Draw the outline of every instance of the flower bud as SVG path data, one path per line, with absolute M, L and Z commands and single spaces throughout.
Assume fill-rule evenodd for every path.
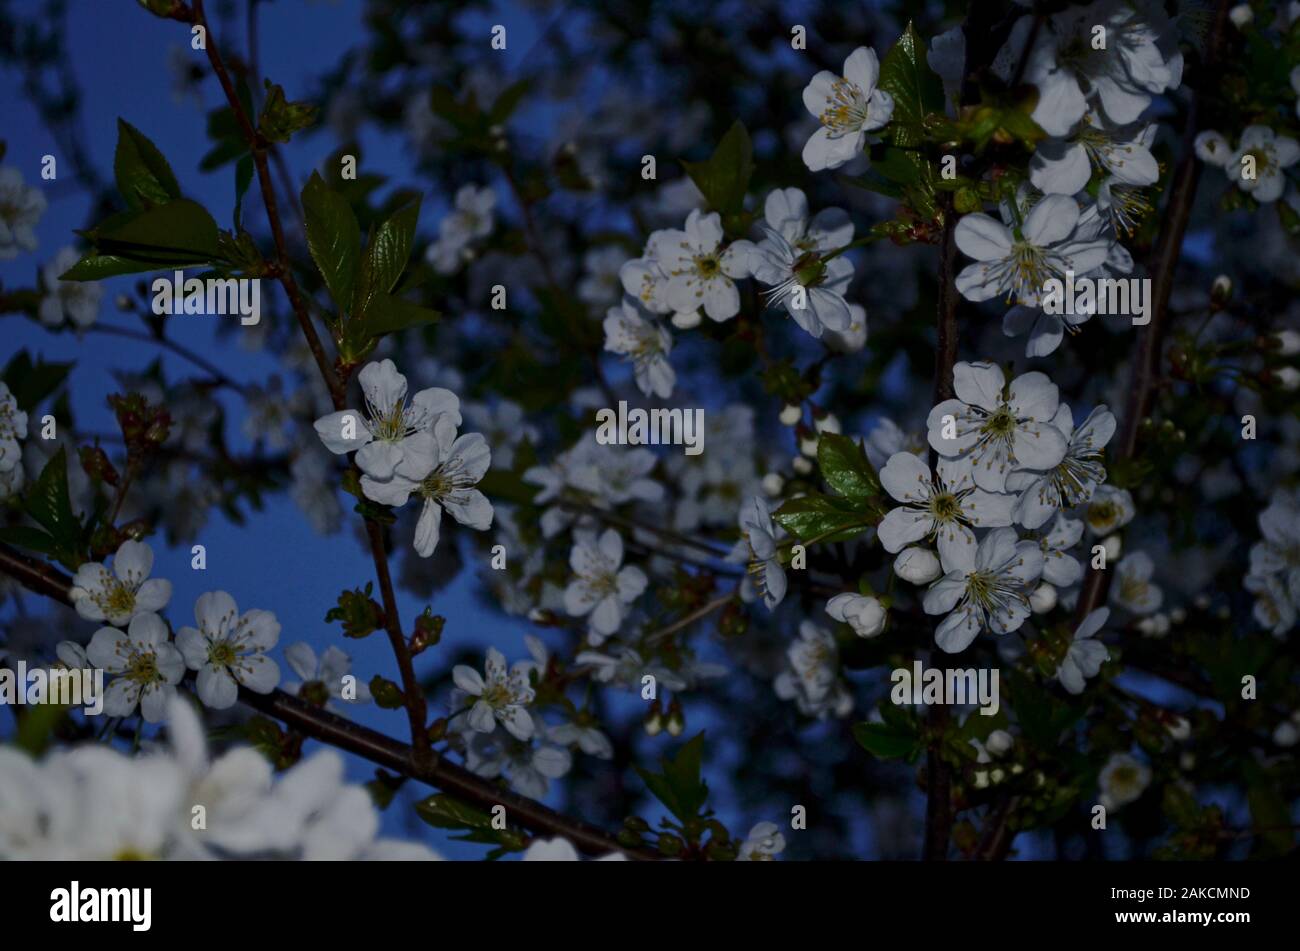
M 1171 737 L 1177 741 L 1182 741 L 1188 739 L 1191 734 L 1191 724 L 1185 717 L 1179 716 L 1173 716 L 1164 723 L 1165 728 Z
M 913 546 L 905 549 L 896 557 L 893 568 L 898 577 L 914 585 L 924 585 L 936 580 L 942 573 L 940 561 L 932 550 Z
M 801 454 L 810 458 L 816 458 L 817 454 L 818 440 L 813 436 L 806 436 L 800 439 L 800 450 Z
M 763 477 L 761 485 L 764 493 L 770 497 L 775 498 L 780 495 L 784 487 L 784 480 L 782 476 L 776 473 L 768 473 Z
M 792 467 L 795 473 L 802 476 L 805 476 L 811 473 L 813 468 L 811 461 L 803 456 L 797 456 L 792 463 Z
M 999 756 L 1003 755 L 1011 749 L 1014 743 L 1014 738 L 1008 731 L 999 729 L 991 732 L 987 738 L 985 744 L 986 748 L 992 755 Z
M 1119 559 L 1123 549 L 1121 537 L 1118 533 L 1109 536 L 1102 541 L 1104 548 L 1108 565 Z
M 873 597 L 849 593 L 836 595 L 828 601 L 826 607 L 827 614 L 834 619 L 848 623 L 856 635 L 863 638 L 875 637 L 883 631 L 887 617 L 887 612 L 879 600 Z
M 1233 281 L 1226 275 L 1220 275 L 1213 280 L 1210 294 L 1212 304 L 1219 308 L 1225 306 L 1230 299 L 1234 288 Z
M 687 330 L 695 328 L 701 323 L 702 319 L 699 309 L 692 311 L 675 313 L 671 319 L 673 326 L 682 330 Z
M 1290 392 L 1300 388 L 1300 370 L 1292 366 L 1284 366 L 1271 371 L 1271 379 L 1284 390 Z
M 831 413 L 826 413 L 823 417 L 814 419 L 814 424 L 818 433 L 828 432 L 834 434 L 839 434 L 841 431 L 841 426 L 837 417 Z
M 1296 725 L 1289 721 L 1285 721 L 1275 728 L 1272 737 L 1274 743 L 1279 746 L 1286 747 L 1294 746 L 1300 739 L 1300 730 L 1297 730 Z
M 802 407 L 797 404 L 787 404 L 782 410 L 779 417 L 780 422 L 784 425 L 789 426 L 793 426 L 797 424 L 802 417 Z
M 1032 612 L 1036 614 L 1044 614 L 1052 610 L 1057 605 L 1057 593 L 1055 587 L 1048 583 L 1042 583 L 1032 592 L 1029 599 Z
M 1242 29 L 1254 21 L 1254 12 L 1249 4 L 1243 3 L 1235 6 L 1230 9 L 1228 15 L 1230 20 L 1238 29 Z

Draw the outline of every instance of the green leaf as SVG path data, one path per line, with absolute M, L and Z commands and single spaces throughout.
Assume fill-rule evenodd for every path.
M 849 501 L 817 494 L 811 494 L 786 501 L 774 515 L 775 521 L 792 534 L 802 540 L 818 539 L 829 542 L 846 540 L 864 531 L 868 524 L 868 518 Z
M 754 170 L 752 142 L 744 125 L 738 119 L 730 128 L 708 160 L 701 162 L 683 162 L 685 170 L 707 200 L 711 209 L 725 216 L 738 214 L 742 211 L 745 194 Z
M 353 314 L 366 315 L 375 299 L 390 292 L 397 283 L 409 259 L 418 221 L 420 202 L 418 197 L 414 202 L 400 209 L 380 225 L 368 245 L 362 265 L 360 278 L 354 295 Z
M 97 229 L 90 234 L 99 252 L 161 267 L 206 263 L 218 258 L 218 229 L 215 221 L 202 205 L 187 199 L 177 199 L 143 211 L 107 230 Z
M 897 134 L 890 140 L 897 145 L 914 145 L 922 140 L 921 124 L 926 115 L 932 112 L 943 112 L 945 107 L 942 86 L 937 75 L 928 68 L 924 43 L 909 21 L 902 35 L 881 61 L 878 86 L 893 96 L 894 104 L 890 127 L 905 130 L 908 141 L 899 141 Z
M 854 725 L 852 731 L 855 740 L 865 749 L 878 758 L 884 760 L 901 758 L 912 759 L 919 753 L 920 747 L 919 740 L 915 732 L 899 724 L 862 722 Z
M 488 813 L 445 794 L 439 793 L 430 796 L 415 805 L 416 814 L 425 822 L 433 827 L 447 829 L 491 829 L 491 817 Z
M 30 412 L 61 386 L 75 363 L 47 363 L 41 358 L 34 365 L 27 351 L 23 350 L 16 354 L 6 366 L 0 376 L 9 388 L 19 408 L 25 412 Z
M 82 526 L 71 507 L 68 485 L 66 449 L 61 448 L 46 464 L 41 473 L 24 495 L 23 506 L 28 515 L 48 532 L 54 544 L 54 550 L 47 552 L 75 571 L 82 561 L 81 550 Z
M 59 276 L 60 281 L 97 281 L 116 276 L 145 272 L 158 269 L 160 265 L 154 262 L 134 259 L 117 255 L 102 254 L 92 249 L 84 254 L 82 258 L 68 270 Z
M 295 133 L 309 127 L 315 123 L 319 108 L 307 101 L 288 101 L 281 85 L 265 80 L 266 97 L 258 122 L 258 130 L 264 138 L 274 142 L 287 143 Z
M 242 230 L 242 203 L 254 177 L 254 161 L 251 155 L 245 154 L 238 162 L 236 166 L 235 199 L 233 218 L 235 232 Z
M 519 80 L 506 88 L 497 98 L 488 113 L 488 124 L 502 124 L 513 114 L 519 104 L 532 86 L 531 80 Z
M 653 795 L 680 821 L 684 824 L 699 818 L 708 795 L 708 788 L 701 778 L 704 733 L 702 731 L 685 744 L 673 758 L 661 757 L 660 764 L 662 772 L 656 774 L 636 766 L 637 771 Z
M 56 555 L 59 549 L 58 543 L 46 532 L 30 526 L 7 526 L 0 528 L 0 541 L 26 549 L 49 555 Z
M 373 337 L 435 322 L 439 319 L 440 313 L 436 310 L 424 307 L 387 294 L 380 294 L 372 298 L 365 314 L 364 321 L 365 331 Z
M 309 250 L 340 313 L 351 312 L 360 257 L 360 235 L 357 221 L 351 207 L 344 198 L 329 188 L 317 173 L 313 172 L 301 196 L 305 216 Z
M 337 605 L 329 610 L 324 618 L 326 622 L 338 621 L 342 623 L 344 636 L 355 639 L 364 638 L 378 629 L 381 623 L 381 608 L 372 598 L 373 582 L 368 582 L 364 589 L 344 590 L 337 599 Z
M 180 197 L 181 193 L 178 183 L 165 157 L 145 135 L 119 117 L 118 122 L 118 138 L 114 161 L 114 173 L 118 189 L 129 206 L 134 209 L 163 204 Z
M 824 433 L 818 437 L 817 459 L 823 478 L 839 494 L 851 500 L 860 501 L 880 495 L 880 484 L 876 473 L 860 445 L 851 438 L 840 434 Z

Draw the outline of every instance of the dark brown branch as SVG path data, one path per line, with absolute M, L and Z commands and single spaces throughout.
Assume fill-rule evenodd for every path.
M 319 708 L 278 689 L 265 696 L 240 688 L 239 701 L 303 734 L 356 755 L 396 773 L 429 784 L 471 804 L 489 810 L 497 804 L 504 806 L 509 820 L 536 834 L 563 836 L 586 854 L 601 854 L 620 851 L 635 859 L 655 859 L 657 854 L 624 848 L 608 833 L 580 820 L 570 818 L 530 799 L 504 789 L 439 756 L 417 766 L 409 745 Z M 72 579 L 58 569 L 30 559 L 0 542 L 0 569 L 30 590 L 71 607 Z

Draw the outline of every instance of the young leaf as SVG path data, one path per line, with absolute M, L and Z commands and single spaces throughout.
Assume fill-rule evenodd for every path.
M 687 173 L 707 200 L 711 209 L 725 216 L 741 212 L 746 191 L 754 170 L 751 140 L 745 127 L 738 119 L 726 133 L 710 158 L 703 162 L 683 162 Z
M 653 795 L 683 824 L 698 819 L 708 796 L 708 788 L 701 778 L 701 772 L 704 735 L 702 731 L 685 744 L 674 758 L 660 757 L 661 773 L 652 773 L 637 766 L 637 771 Z
M 880 759 L 906 758 L 910 760 L 919 752 L 918 738 L 914 732 L 899 724 L 893 724 L 862 722 L 854 725 L 852 729 L 853 736 L 862 747 Z
M 134 209 L 163 204 L 180 197 L 181 193 L 178 183 L 166 159 L 153 143 L 136 128 L 118 118 L 118 138 L 114 161 L 114 172 L 118 189 L 129 206 Z
M 374 337 L 434 322 L 440 317 L 439 312 L 387 294 L 381 294 L 372 298 L 364 317 L 365 330 Z
M 40 402 L 56 391 L 66 379 L 74 363 L 48 363 L 41 359 L 34 364 L 25 349 L 13 357 L 0 375 L 12 393 L 20 409 L 27 413 L 33 411 Z
M 775 521 L 792 534 L 803 540 L 818 538 L 824 541 L 839 541 L 854 537 L 868 527 L 867 517 L 849 501 L 816 494 L 811 494 L 786 501 L 774 515 Z
M 236 166 L 235 199 L 233 218 L 234 227 L 236 232 L 242 230 L 242 203 L 251 183 L 254 173 L 254 161 L 251 155 L 245 154 L 238 162 Z
M 304 210 L 309 250 L 313 260 L 320 271 L 333 300 L 340 313 L 351 312 L 360 256 L 360 235 L 357 220 L 348 202 L 329 188 L 317 173 L 313 173 L 301 195 Z
M 353 314 L 365 315 L 375 299 L 390 292 L 397 283 L 409 260 L 418 220 L 420 201 L 418 197 L 414 202 L 400 209 L 380 225 L 367 247 L 359 282 L 354 293 Z
M 817 457 L 822 476 L 835 491 L 849 499 L 859 501 L 879 495 L 880 485 L 876 474 L 863 449 L 853 439 L 839 434 L 823 433 L 818 438 Z
M 202 205 L 187 199 L 176 199 L 164 204 L 150 208 L 109 229 L 99 228 L 90 235 L 98 251 L 148 265 L 152 268 L 206 263 L 218 258 L 218 229 L 215 221 Z

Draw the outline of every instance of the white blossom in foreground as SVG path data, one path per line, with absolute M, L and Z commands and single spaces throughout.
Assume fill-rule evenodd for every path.
M 1156 128 L 1155 124 L 1123 126 L 1112 126 L 1094 112 L 1090 112 L 1068 138 L 1040 142 L 1029 165 L 1030 179 L 1035 187 L 1046 194 L 1075 195 L 1086 187 L 1092 175 L 1094 166 L 1125 184 L 1136 186 L 1147 186 L 1155 183 L 1159 176 L 1158 164 L 1150 150 Z
M 924 611 L 929 614 L 949 614 L 936 628 L 935 639 L 939 647 L 950 654 L 963 651 L 983 629 L 1003 635 L 1017 630 L 1030 615 L 1029 592 L 1042 573 L 1043 555 L 1037 541 L 1019 541 L 1013 528 L 997 528 L 985 535 L 974 553 L 965 548 L 956 549 L 953 561 L 944 560 L 945 575 L 928 589 L 923 599 Z
M 956 398 L 943 401 L 932 409 L 927 420 L 930 446 L 940 454 L 970 462 L 975 485 L 989 492 L 1005 492 L 1007 476 L 1016 469 L 1049 470 L 1061 462 L 1067 449 L 1067 439 L 1053 424 L 1059 401 L 1058 389 L 1045 374 L 1034 371 L 1015 378 L 1008 388 L 1001 368 L 990 362 L 960 363 L 954 367 L 954 388 Z
M 850 593 L 844 593 L 833 597 L 827 602 L 826 609 L 827 614 L 836 620 L 848 623 L 856 635 L 863 638 L 875 637 L 883 631 L 887 617 L 886 610 L 879 600 L 873 597 Z
M 409 449 L 425 446 L 431 439 L 435 423 L 443 419 L 449 419 L 454 429 L 461 424 L 459 400 L 451 391 L 440 388 L 430 388 L 418 391 L 407 404 L 407 381 L 390 359 L 366 364 L 358 375 L 366 406 L 365 412 L 347 408 L 327 415 L 315 421 L 314 428 L 327 448 L 336 455 L 356 451 L 356 464 L 366 475 L 379 480 L 390 480 Z
M 38 245 L 34 227 L 47 207 L 46 199 L 41 189 L 24 185 L 22 172 L 16 167 L 6 166 L 0 169 L 0 260 L 9 260 L 17 257 L 20 252 L 34 251 Z
M 975 550 L 976 540 L 972 528 L 1003 527 L 1010 525 L 1014 497 L 986 491 L 973 485 L 971 466 L 942 456 L 933 475 L 927 464 L 911 452 L 900 452 L 893 455 L 879 473 L 881 483 L 890 496 L 904 504 L 888 512 L 877 528 L 878 537 L 886 551 L 896 554 L 908 545 L 923 539 L 936 539 L 940 555 L 950 558 L 957 547 Z
M 526 708 L 534 699 L 534 692 L 528 682 L 527 674 L 520 668 L 507 672 L 504 656 L 495 648 L 488 648 L 483 675 L 467 665 L 456 665 L 453 670 L 453 679 L 457 687 L 473 700 L 467 718 L 468 726 L 478 733 L 492 733 L 498 722 L 513 736 L 523 742 L 531 738 L 535 729 L 534 719 Z
M 131 716 L 138 704 L 145 721 L 158 722 L 164 717 L 168 700 L 175 695 L 175 686 L 182 678 L 186 665 L 181 654 L 169 640 L 166 623 L 156 614 L 142 612 L 132 619 L 126 632 L 110 627 L 99 628 L 86 649 L 87 658 L 93 666 L 115 675 L 104 691 L 104 714 L 114 717 Z
M 1109 249 L 1108 241 L 1088 235 L 1080 229 L 1081 210 L 1074 198 L 1063 195 L 1047 195 L 1032 206 L 1021 226 L 1013 220 L 1003 223 L 984 213 L 966 214 L 957 224 L 954 235 L 958 248 L 977 262 L 964 268 L 956 278 L 957 289 L 969 300 L 978 302 L 1000 297 L 1025 305 L 1037 305 L 1049 279 L 1063 279 L 1067 269 L 1083 275 L 1105 263 Z M 1003 215 L 1012 215 L 1008 203 Z
M 414 546 L 420 557 L 431 557 L 439 541 L 442 511 L 446 509 L 458 523 L 480 531 L 490 529 L 494 509 L 484 494 L 475 487 L 487 472 L 491 462 L 490 450 L 481 433 L 469 433 L 458 436 L 451 416 L 444 414 L 437 419 L 431 436 L 408 441 L 390 479 L 382 480 L 366 475 L 360 481 L 366 498 L 400 508 L 414 495 L 423 502 L 416 528 Z
M 1099 485 L 1105 481 L 1106 471 L 1102 464 L 1103 450 L 1113 436 L 1116 426 L 1115 416 L 1103 405 L 1094 408 L 1082 425 L 1075 429 L 1069 405 L 1061 404 L 1052 420 L 1052 425 L 1068 440 L 1065 453 L 1058 464 L 1044 472 L 1022 470 L 1009 474 L 1006 481 L 1008 491 L 1019 494 L 1013 512 L 1015 520 L 1028 529 L 1037 529 L 1061 509 L 1069 508 L 1090 500 Z
M 842 77 L 825 70 L 816 73 L 802 93 L 805 108 L 822 124 L 803 148 L 802 159 L 812 172 L 842 166 L 863 152 L 867 133 L 880 129 L 890 121 L 895 105 L 891 94 L 878 87 L 879 63 L 875 50 L 860 46 L 845 60 Z
M 676 375 L 668 358 L 672 348 L 672 337 L 651 313 L 640 306 L 634 298 L 625 297 L 621 305 L 610 308 L 603 324 L 606 350 L 623 356 L 633 364 L 635 381 L 642 393 L 666 399 L 671 396 L 676 380 Z
M 753 826 L 740 847 L 736 861 L 773 861 L 777 855 L 784 851 L 786 844 L 785 838 L 775 823 L 764 821 Z
M 101 563 L 86 563 L 79 568 L 74 577 L 70 597 L 78 614 L 85 619 L 123 626 L 140 614 L 161 611 L 169 602 L 172 589 L 171 583 L 164 579 L 149 579 L 154 557 L 149 544 L 127 539 L 118 549 L 113 558 L 112 573 Z
M 639 567 L 622 565 L 624 553 L 622 536 L 611 527 L 598 537 L 594 533 L 576 532 L 570 555 L 570 566 L 576 576 L 568 585 L 564 594 L 565 609 L 573 617 L 590 616 L 590 626 L 594 635 L 593 646 L 599 646 L 603 639 L 616 632 L 621 625 L 627 609 L 644 591 L 648 580 Z
M 265 654 L 278 643 L 281 626 L 273 613 L 260 609 L 249 610 L 241 615 L 232 596 L 224 590 L 204 593 L 196 601 L 194 611 L 197 627 L 181 627 L 175 641 L 189 668 L 198 672 L 196 683 L 199 699 L 211 709 L 226 709 L 236 702 L 240 685 L 259 694 L 270 693 L 280 682 L 279 664 Z
M 1150 783 L 1151 771 L 1149 767 L 1128 753 L 1116 753 L 1111 756 L 1099 774 L 1100 802 L 1110 812 L 1138 799 Z
M 1056 676 L 1064 688 L 1073 695 L 1083 693 L 1086 679 L 1097 675 L 1109 655 L 1106 646 L 1094 637 L 1106 625 L 1111 609 L 1103 607 L 1090 612 L 1077 627 L 1069 647 L 1056 672 Z

